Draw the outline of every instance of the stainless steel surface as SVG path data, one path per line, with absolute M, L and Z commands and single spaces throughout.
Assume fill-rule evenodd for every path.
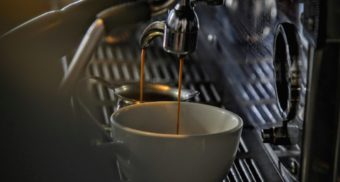
M 293 24 L 284 23 L 277 26 L 273 44 L 274 48 L 273 59 L 275 74 L 275 88 L 277 104 L 282 118 L 282 126 L 277 126 L 273 128 L 262 130 L 262 136 L 265 143 L 271 143 L 277 145 L 290 145 L 301 144 L 302 128 L 297 124 L 296 120 L 300 103 L 302 98 L 302 84 L 301 71 L 299 66 L 299 62 L 301 58 L 301 54 L 299 50 L 299 46 L 300 42 L 297 34 L 297 30 Z
M 199 21 L 194 8 L 196 1 L 185 0 L 181 0 L 174 8 L 170 10 L 166 19 L 164 23 L 165 25 L 161 22 L 153 23 L 145 29 L 141 36 L 141 46 L 144 47 L 148 46 L 151 41 L 156 37 L 161 36 L 163 37 L 163 49 L 167 52 L 177 55 L 186 55 L 193 52 L 196 48 L 197 38 L 199 27 Z M 218 0 L 204 0 L 209 5 L 222 5 L 224 1 Z
M 94 51 L 97 47 L 102 38 L 105 33 L 105 29 L 103 20 L 99 19 L 96 19 L 90 27 L 86 33 L 76 52 L 66 73 L 61 83 L 60 88 L 61 92 L 65 94 L 71 94 L 68 92 L 72 92 L 73 87 L 79 79 L 81 75 L 85 70 L 86 67 L 89 63 L 91 59 L 92 55 Z
M 140 40 L 140 44 L 142 48 L 144 48 L 148 47 L 153 40 L 158 37 L 162 37 L 163 38 L 165 26 L 165 23 L 162 21 L 157 21 L 153 22 L 145 28 L 141 36 Z
M 301 54 L 299 46 L 301 42 L 295 25 L 288 23 L 283 23 L 277 26 L 276 33 L 274 44 L 274 61 L 275 77 L 276 81 L 275 88 L 277 99 L 280 111 L 282 113 L 282 117 L 286 120 L 291 120 L 295 118 L 298 111 L 298 106 L 302 98 L 300 93 L 302 89 L 302 79 L 301 71 L 299 66 L 301 58 Z
M 97 46 L 98 42 L 103 38 L 104 33 L 108 32 L 117 26 L 123 26 L 127 24 L 133 23 L 137 23 L 140 21 L 147 21 L 150 17 L 150 8 L 148 3 L 140 2 L 141 3 L 135 2 L 137 3 L 129 3 L 111 7 L 104 10 L 97 14 L 97 18 L 87 31 L 74 56 L 72 62 L 61 83 L 60 89 L 62 93 L 67 94 L 72 91 L 72 87 L 74 86 L 76 82 L 79 78 L 80 73 L 84 72 L 84 69 L 88 64 L 94 50 Z M 130 9 L 133 13 L 127 13 Z
M 148 98 L 153 100 L 154 101 L 163 101 L 163 99 L 161 98 L 157 98 L 156 96 L 160 97 L 164 96 L 165 101 L 169 100 L 170 101 L 176 101 L 178 96 L 178 88 L 174 87 L 171 87 L 168 85 L 152 83 L 145 83 L 144 87 L 144 94 L 146 95 L 151 94 L 155 94 L 155 97 L 156 98 Z M 124 103 L 129 105 L 139 103 L 139 90 L 140 86 L 138 82 L 133 84 L 127 84 L 114 88 L 112 88 L 113 90 L 114 95 L 123 101 Z M 184 89 L 182 89 L 181 94 L 181 101 L 187 101 L 197 96 L 199 92 L 194 90 Z M 145 100 L 145 102 L 151 101 L 149 100 Z M 160 100 L 156 100 L 158 99 L 162 99 Z
M 199 28 L 199 24 L 197 16 L 192 6 L 187 4 L 177 4 L 174 9 L 169 12 L 167 19 L 165 23 L 166 24 L 164 32 L 163 47 L 165 51 L 175 54 L 180 55 L 185 55 L 189 53 L 194 51 L 196 48 L 197 37 L 197 33 Z

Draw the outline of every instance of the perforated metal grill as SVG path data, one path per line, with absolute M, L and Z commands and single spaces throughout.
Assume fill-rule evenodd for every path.
M 258 32 L 249 32 L 250 27 L 243 25 L 245 27 L 239 27 L 234 33 L 235 27 L 231 19 L 221 17 L 228 17 L 228 9 L 222 7 L 216 8 L 202 7 L 198 7 L 198 13 L 201 24 L 207 26 L 201 26 L 198 42 L 199 50 L 213 50 L 204 52 L 200 51 L 196 51 L 197 56 L 204 59 L 210 59 L 209 62 L 216 62 L 223 71 L 223 77 L 227 79 L 223 82 L 229 85 L 230 91 L 234 97 L 240 111 L 247 119 L 253 125 L 260 128 L 270 127 L 283 120 L 276 101 L 275 82 L 273 60 L 273 38 L 272 34 L 260 38 L 256 41 L 245 41 L 240 39 L 245 37 L 252 38 L 249 34 L 255 34 Z M 303 93 L 306 85 L 306 72 L 307 64 L 306 59 L 302 58 L 299 67 L 301 72 L 302 80 L 301 89 Z M 274 32 L 274 27 L 268 26 L 269 30 Z M 300 102 L 302 108 L 304 105 L 304 101 Z M 241 25 L 238 22 L 234 24 Z M 301 114 L 299 119 L 303 118 Z M 253 21 L 248 24 L 252 25 Z

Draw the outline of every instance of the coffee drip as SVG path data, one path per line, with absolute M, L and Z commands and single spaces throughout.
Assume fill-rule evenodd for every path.
M 179 134 L 180 124 L 180 115 L 181 105 L 181 101 L 180 97 L 181 99 L 182 78 L 182 74 L 184 59 L 184 57 L 180 57 L 179 61 L 180 63 L 179 62 L 179 67 L 178 84 L 178 99 L 177 97 L 178 105 L 177 115 L 176 130 L 176 134 Z
M 182 56 L 180 56 L 179 60 L 179 64 L 178 83 L 178 93 L 177 100 L 178 104 L 177 111 L 176 132 L 176 134 L 179 134 L 180 126 L 180 119 L 181 103 L 181 99 L 182 81 L 182 73 L 183 69 L 184 57 Z M 141 51 L 141 57 L 140 76 L 140 103 L 144 102 L 143 101 L 144 93 L 144 66 L 145 62 L 146 50 L 144 47 Z
M 143 102 L 143 98 L 144 84 L 144 71 L 145 55 L 145 49 L 144 47 L 141 51 L 141 59 L 140 74 L 140 100 L 141 104 Z

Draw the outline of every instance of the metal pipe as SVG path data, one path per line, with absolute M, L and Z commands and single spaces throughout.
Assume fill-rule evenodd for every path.
M 162 21 L 156 21 L 147 26 L 144 30 L 141 36 L 140 40 L 140 44 L 142 48 L 144 48 L 148 47 L 151 42 L 157 37 L 163 37 L 164 33 L 165 23 Z
M 102 38 L 105 32 L 104 30 L 105 30 L 104 24 L 102 19 L 97 19 L 90 27 L 86 33 L 77 50 L 72 60 L 68 70 L 66 73 L 64 78 L 61 83 L 60 88 L 61 92 L 64 93 L 68 93 L 76 82 L 79 77 L 79 76 L 85 69 L 88 64 L 95 49 Z

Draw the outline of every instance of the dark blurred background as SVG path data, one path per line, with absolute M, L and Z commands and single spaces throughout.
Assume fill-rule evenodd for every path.
M 6 32 L 24 22 L 30 19 L 46 12 L 52 9 L 56 9 L 65 5 L 73 1 L 71 0 L 24 0 L 26 1 L 20 0 L 1 0 L 0 3 L 0 35 L 1 35 Z

